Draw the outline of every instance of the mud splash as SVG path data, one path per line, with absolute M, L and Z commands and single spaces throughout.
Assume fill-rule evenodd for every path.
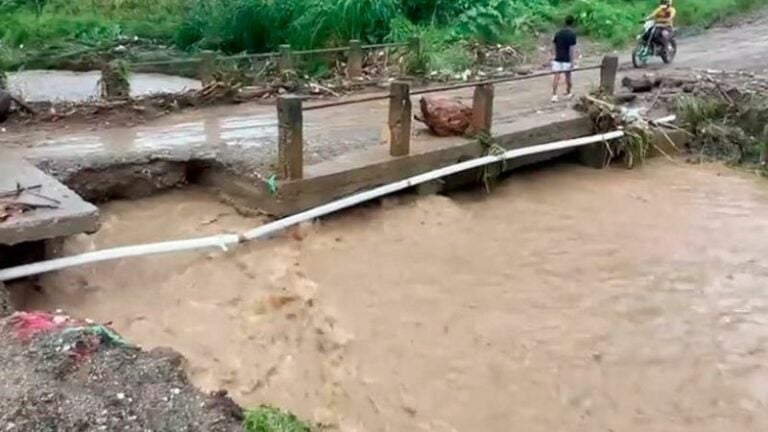
M 187 355 L 194 383 L 205 388 L 227 388 L 242 405 L 270 402 L 345 431 L 554 431 L 767 431 L 768 302 L 763 299 L 768 273 L 763 257 L 768 256 L 768 192 L 763 181 L 717 168 L 654 163 L 637 170 L 591 170 L 570 165 L 515 176 L 489 195 L 471 194 L 452 197 L 400 198 L 357 210 L 232 253 L 190 254 L 105 263 L 43 278 L 43 291 L 28 298 L 28 307 L 62 308 L 114 325 L 123 335 L 148 347 L 170 345 Z M 94 236 L 72 239 L 64 245 L 71 252 L 124 244 L 244 229 L 260 222 L 239 216 L 198 190 L 187 190 L 134 202 L 115 202 L 104 207 L 104 229 Z

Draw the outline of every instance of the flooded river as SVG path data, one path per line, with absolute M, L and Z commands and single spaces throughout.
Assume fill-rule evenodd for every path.
M 610 169 L 601 171 L 566 165 L 514 175 L 488 196 L 480 192 L 443 196 L 392 198 L 229 253 L 189 254 L 126 260 L 66 271 L 42 279 L 43 292 L 28 299 L 27 307 L 56 307 L 110 323 L 128 338 L 147 347 L 167 344 L 186 355 L 193 382 L 207 389 L 227 388 L 242 405 L 273 403 L 343 431 L 538 431 L 707 432 L 768 430 L 768 263 L 768 182 L 724 169 L 656 162 L 636 170 Z M 261 223 L 238 215 L 201 191 L 190 189 L 140 201 L 110 203 L 103 208 L 104 227 L 99 233 L 66 241 L 68 252 L 243 229 Z

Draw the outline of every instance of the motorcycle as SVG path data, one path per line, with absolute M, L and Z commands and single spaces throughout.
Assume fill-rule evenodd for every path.
M 654 20 L 649 20 L 644 23 L 643 33 L 637 38 L 638 42 L 632 53 L 632 61 L 635 68 L 640 68 L 646 65 L 651 57 L 655 56 L 659 56 L 665 64 L 671 63 L 675 58 L 677 51 L 677 44 L 675 39 L 673 30 L 669 29 L 662 29 L 663 34 L 659 37 L 656 33 L 656 26 Z M 659 39 L 663 40 L 667 40 L 667 47 L 663 46 Z

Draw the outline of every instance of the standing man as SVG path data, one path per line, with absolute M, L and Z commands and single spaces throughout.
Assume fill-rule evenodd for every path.
M 573 29 L 575 21 L 574 16 L 568 15 L 565 19 L 565 26 L 555 34 L 553 41 L 553 56 L 552 69 L 555 73 L 553 76 L 553 91 L 552 102 L 558 102 L 558 98 L 557 94 L 560 82 L 561 76 L 565 76 L 566 86 L 566 99 L 572 98 L 572 74 L 571 72 L 575 65 L 575 49 L 577 42 L 576 34 Z

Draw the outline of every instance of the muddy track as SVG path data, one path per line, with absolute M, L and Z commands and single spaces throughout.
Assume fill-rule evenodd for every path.
M 723 69 L 731 70 L 738 69 L 761 73 L 768 71 L 768 25 L 768 14 L 764 13 L 755 15 L 750 21 L 729 27 L 712 29 L 706 33 L 693 37 L 681 39 L 680 50 L 676 63 L 676 67 Z

